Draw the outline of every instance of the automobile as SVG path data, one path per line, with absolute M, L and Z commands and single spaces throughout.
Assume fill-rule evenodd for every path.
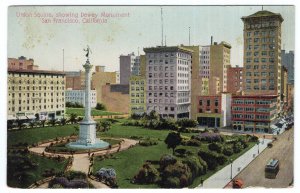
M 236 189 L 241 189 L 243 187 L 244 183 L 241 179 L 237 179 L 233 180 L 233 188 Z

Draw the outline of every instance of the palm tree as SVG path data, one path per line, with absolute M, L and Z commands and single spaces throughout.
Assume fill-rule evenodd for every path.
M 77 116 L 78 118 L 77 114 L 73 113 L 71 113 L 70 118 L 70 122 L 73 124 L 77 122 Z

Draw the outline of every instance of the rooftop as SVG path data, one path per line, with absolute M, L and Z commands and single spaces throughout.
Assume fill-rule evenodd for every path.
M 242 17 L 242 20 L 250 18 L 254 18 L 263 17 L 275 16 L 280 17 L 278 18 L 282 21 L 281 22 L 284 20 L 281 15 L 282 14 L 276 13 L 275 13 L 265 10 L 261 10 L 263 11 L 259 11 L 251 15 Z
M 8 72 L 11 73 L 18 73 L 33 74 L 48 74 L 52 75 L 50 74 L 57 75 L 65 75 L 65 72 L 61 71 L 57 71 L 41 70 L 36 70 L 20 69 L 8 69 Z
M 168 52 L 175 52 L 179 51 L 188 53 L 192 53 L 193 51 L 193 50 L 180 46 L 168 46 L 170 47 L 164 46 L 159 46 L 155 47 L 145 48 L 143 49 L 145 53 L 151 53 Z

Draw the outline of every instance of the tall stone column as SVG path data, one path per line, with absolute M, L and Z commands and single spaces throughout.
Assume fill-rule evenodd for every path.
M 89 61 L 89 59 L 88 58 L 86 62 L 83 66 L 85 70 L 85 116 L 83 120 L 80 123 L 79 139 L 78 142 L 83 145 L 91 145 L 96 143 L 96 123 L 91 117 L 91 103 L 90 98 L 91 92 L 91 72 L 92 66 Z
M 93 66 L 90 63 L 88 59 L 86 62 L 83 66 L 85 70 L 85 114 L 84 121 L 88 121 L 92 120 L 91 115 L 91 103 L 90 99 L 91 95 L 90 91 L 91 89 L 91 73 L 90 73 Z

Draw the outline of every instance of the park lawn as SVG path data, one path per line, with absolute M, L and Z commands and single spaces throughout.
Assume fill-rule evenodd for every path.
M 94 116 L 99 116 L 114 115 L 120 115 L 123 113 L 115 112 L 104 111 L 100 110 L 92 109 L 91 115 Z M 73 113 L 78 115 L 79 116 L 84 116 L 85 111 L 84 108 L 66 108 L 66 114 L 70 114 L 69 115 Z
M 31 144 L 39 142 L 45 140 L 49 139 L 53 139 L 57 137 L 62 137 L 69 136 L 74 133 L 76 133 L 76 129 L 73 127 L 76 125 L 65 125 L 63 126 L 51 126 L 41 127 L 30 129 L 26 129 L 15 131 L 8 131 L 7 136 L 7 147 L 11 147 L 16 144 L 21 143 L 26 143 L 30 145 Z
M 160 187 L 156 184 L 142 185 L 129 183 L 130 182 L 145 162 L 147 160 L 158 160 L 164 154 L 172 154 L 172 150 L 167 148 L 166 144 L 162 141 L 158 141 L 158 145 L 148 146 L 149 147 L 139 146 L 139 145 L 124 151 L 114 154 L 112 158 L 107 159 L 100 161 L 96 159 L 94 162 L 93 171 L 94 173 L 103 167 L 106 168 L 113 168 L 116 170 L 117 178 L 117 183 L 120 188 L 158 188 Z
M 32 176 L 34 177 L 28 178 L 27 178 L 25 182 L 21 183 L 16 179 L 17 178 L 12 176 L 14 175 L 7 174 L 7 185 L 11 187 L 24 188 L 26 188 L 32 184 L 36 181 L 44 179 L 45 177 L 42 176 L 43 172 L 46 170 L 48 170 L 54 168 L 55 170 L 55 172 L 59 172 L 64 171 L 65 168 L 67 163 L 67 159 L 63 160 L 64 161 L 59 162 L 56 160 L 51 159 L 44 157 L 39 156 L 32 154 L 30 154 L 30 158 L 38 164 L 37 168 L 33 169 L 30 169 L 27 171 L 35 175 Z

